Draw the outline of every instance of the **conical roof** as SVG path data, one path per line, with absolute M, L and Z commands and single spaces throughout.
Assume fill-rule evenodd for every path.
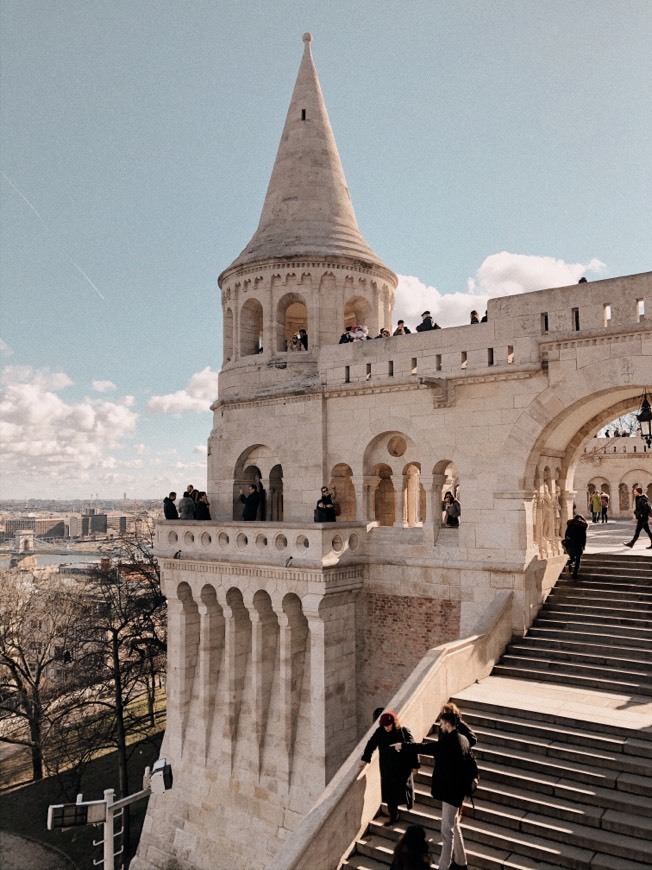
M 226 271 L 251 263 L 272 258 L 302 256 L 332 256 L 352 258 L 387 269 L 365 241 L 358 228 L 343 170 L 312 57 L 310 46 L 312 39 L 311 34 L 303 34 L 304 51 L 258 227 L 251 241 Z

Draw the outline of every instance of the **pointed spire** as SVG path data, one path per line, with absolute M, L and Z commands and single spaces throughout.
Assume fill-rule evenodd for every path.
M 359 231 L 339 155 L 320 87 L 311 52 L 312 35 L 307 33 L 303 35 L 304 50 L 258 227 L 252 239 L 228 269 L 269 258 L 300 256 L 345 256 L 387 269 L 367 244 Z

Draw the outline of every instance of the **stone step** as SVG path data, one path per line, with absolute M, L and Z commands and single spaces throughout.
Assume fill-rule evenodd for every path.
M 637 670 L 630 669 L 625 672 L 621 671 L 616 660 L 614 667 L 585 664 L 578 662 L 553 659 L 544 652 L 539 656 L 536 650 L 528 648 L 524 653 L 516 655 L 506 654 L 500 659 L 500 665 L 535 669 L 539 672 L 549 670 L 559 674 L 565 674 L 572 677 L 592 678 L 603 681 L 608 679 L 615 683 L 622 682 L 622 684 L 638 685 L 642 693 L 652 695 L 652 675 L 649 669 L 641 668 Z
M 586 630 L 578 630 L 575 626 L 571 629 L 557 628 L 545 622 L 535 623 L 529 630 L 526 637 L 560 640 L 568 638 L 569 642 L 588 643 L 599 641 L 600 645 L 619 646 L 626 646 L 641 651 L 650 649 L 651 640 L 645 637 L 636 637 L 627 632 L 623 633 L 610 632 L 608 626 L 604 631 Z
M 588 652 L 583 646 L 562 646 L 563 641 L 556 647 L 550 645 L 546 640 L 529 639 L 510 644 L 507 649 L 507 656 L 525 656 L 553 662 L 562 662 L 568 664 L 576 663 L 598 669 L 603 673 L 610 673 L 614 671 L 642 672 L 652 679 L 652 653 L 648 652 L 647 657 L 642 654 L 640 658 L 627 657 L 622 648 L 612 649 L 610 655 L 603 650 L 599 652 Z
M 562 613 L 551 611 L 541 611 L 535 623 L 537 627 L 543 624 L 550 626 L 575 630 L 580 627 L 585 631 L 595 634 L 619 634 L 643 639 L 652 642 L 652 630 L 633 626 L 617 625 L 601 620 L 575 613 Z
M 540 612 L 538 618 L 559 618 L 568 614 L 584 621 L 652 631 L 652 618 L 648 618 L 645 613 L 638 615 L 623 615 L 622 611 L 616 607 L 611 608 L 601 607 L 585 604 L 580 606 L 560 601 L 553 600 L 550 604 L 546 603 Z
M 652 852 L 652 820 L 639 816 L 627 822 L 627 817 L 620 813 L 615 813 L 605 819 L 610 825 L 621 825 L 619 830 L 602 826 L 603 812 L 597 807 L 590 808 L 590 814 L 573 813 L 566 808 L 561 800 L 556 802 L 557 813 L 545 813 L 537 795 L 533 794 L 528 798 L 525 793 L 502 794 L 505 799 L 495 806 L 493 797 L 487 802 L 476 795 L 473 808 L 469 811 L 473 819 L 488 822 L 497 827 L 505 827 L 571 842 L 575 845 L 586 848 L 597 846 L 606 854 L 614 854 L 640 861 Z M 420 812 L 424 811 L 440 817 L 440 804 L 428 792 L 418 789 L 418 807 Z M 626 834 L 631 847 L 629 851 L 623 849 L 613 833 Z
M 650 697 L 650 687 L 648 686 L 622 680 L 617 681 L 564 673 L 550 669 L 537 669 L 524 665 L 518 666 L 499 664 L 494 667 L 494 674 L 514 679 L 526 679 L 580 687 L 621 694 L 627 693 L 643 697 Z
M 558 638 L 547 636 L 539 636 L 530 632 L 523 638 L 517 638 L 506 650 L 511 653 L 513 647 L 524 647 L 547 651 L 551 654 L 557 651 L 562 651 L 604 661 L 604 665 L 614 661 L 613 656 L 626 660 L 632 660 L 641 665 L 648 662 L 652 667 L 652 648 L 626 646 L 624 638 L 617 645 L 617 649 L 607 648 L 605 643 L 595 643 L 595 637 L 586 635 L 586 640 L 568 639 L 565 632 Z
M 462 699 L 454 696 L 451 700 L 463 709 L 464 716 L 471 711 L 492 714 L 497 719 L 504 715 L 528 722 L 544 723 L 565 730 L 578 727 L 578 720 L 565 715 L 521 708 L 516 709 L 483 701 Z M 652 731 L 625 728 L 619 725 L 584 720 L 580 723 L 582 732 L 594 733 L 602 736 L 607 735 L 616 738 L 623 738 L 627 741 L 634 740 L 643 740 L 652 741 Z
M 625 592 L 616 592 L 609 590 L 605 590 L 593 585 L 589 587 L 577 587 L 577 585 L 563 585 L 557 584 L 547 599 L 547 603 L 553 601 L 558 603 L 596 606 L 602 608 L 617 609 L 629 612 L 652 613 L 652 591 L 646 593 L 629 591 Z
M 529 740 L 544 739 L 550 743 L 578 745 L 589 751 L 609 751 L 616 757 L 623 755 L 652 759 L 652 740 L 643 740 L 638 738 L 638 732 L 616 733 L 593 732 L 583 727 L 583 723 L 574 721 L 572 726 L 568 725 L 560 726 L 537 719 L 529 720 L 519 716 L 517 711 L 506 710 L 498 717 L 492 711 L 475 710 L 466 708 L 463 715 L 465 721 L 476 731 L 493 732 L 500 734 L 506 733 L 516 736 L 520 735 Z
M 503 751 L 511 752 L 515 750 L 535 755 L 539 759 L 543 757 L 553 758 L 565 763 L 584 765 L 642 774 L 652 777 L 652 759 L 615 752 L 609 749 L 598 748 L 593 744 L 563 743 L 530 734 L 519 734 L 487 728 L 478 727 L 476 731 L 480 747 L 485 748 L 499 748 Z

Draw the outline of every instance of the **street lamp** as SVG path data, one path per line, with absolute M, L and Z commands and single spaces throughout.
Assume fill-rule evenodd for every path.
M 647 389 L 642 397 L 641 406 L 636 417 L 639 423 L 640 435 L 645 441 L 648 448 L 652 446 L 652 409 L 647 394 Z

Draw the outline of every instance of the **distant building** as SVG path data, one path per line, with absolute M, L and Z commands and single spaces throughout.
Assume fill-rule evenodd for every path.
M 40 518 L 34 517 L 17 517 L 19 518 L 7 519 L 5 524 L 6 536 L 11 538 L 17 531 L 33 531 L 36 537 L 48 537 L 61 538 L 65 537 L 66 531 L 66 524 L 64 519 L 59 517 Z

